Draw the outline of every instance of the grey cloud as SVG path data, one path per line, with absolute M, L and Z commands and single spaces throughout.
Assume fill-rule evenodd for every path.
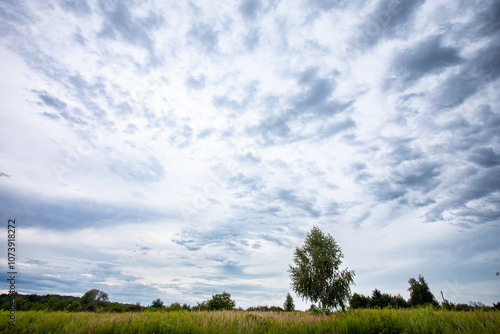
M 353 219 L 352 223 L 355 228 L 360 228 L 362 223 L 371 216 L 371 212 L 370 211 L 366 211 L 358 217 L 354 219 Z
M 246 101 L 238 101 L 234 99 L 233 99 L 227 95 L 223 95 L 225 96 L 216 96 L 214 97 L 212 102 L 215 107 L 226 108 L 231 110 L 236 111 L 242 110 L 246 108 Z
M 187 124 L 182 125 L 184 126 L 177 126 L 172 133 L 168 138 L 170 144 L 178 148 L 182 148 L 187 147 L 191 144 L 191 140 L 193 135 L 193 129 Z
M 186 78 L 185 82 L 186 86 L 193 89 L 198 90 L 203 89 L 205 86 L 206 77 L 205 75 L 201 75 L 196 77 L 194 77 L 191 75 L 190 75 Z
M 146 183 L 157 182 L 163 179 L 165 175 L 165 171 L 162 165 L 158 159 L 150 155 L 147 160 L 122 160 L 113 162 L 109 167 L 113 172 L 129 182 Z
M 214 226 L 208 230 L 203 231 L 201 230 L 196 230 L 189 228 L 180 232 L 180 235 L 176 236 L 172 241 L 180 245 L 184 246 L 191 251 L 196 251 L 200 249 L 204 246 L 208 246 L 213 244 L 222 245 L 236 251 L 239 247 L 235 246 L 237 245 L 243 231 L 237 224 L 231 225 L 222 225 L 218 224 L 218 226 Z
M 238 173 L 237 175 L 231 177 L 227 180 L 229 185 L 234 188 L 239 190 L 239 196 L 245 196 L 249 195 L 249 193 L 261 190 L 266 187 L 265 186 L 263 179 L 259 177 L 248 177 L 242 173 Z M 253 163 L 257 163 L 259 162 L 252 159 L 259 159 L 252 156 L 250 157 L 245 157 L 244 155 L 243 160 L 248 161 L 248 160 Z
M 133 45 L 141 46 L 149 50 L 150 57 L 154 59 L 154 42 L 149 33 L 159 28 L 163 22 L 163 18 L 157 14 L 150 11 L 146 17 L 139 18 L 137 17 L 133 17 L 128 9 L 123 2 L 118 1 L 113 5 L 101 3 L 101 7 L 105 14 L 104 23 L 99 35 L 108 38 L 116 38 L 118 36 L 125 41 Z
M 498 146 L 498 139 L 500 136 L 500 114 L 493 112 L 490 104 L 482 104 L 472 111 L 473 118 L 470 123 L 462 118 L 458 118 L 447 123 L 441 127 L 437 127 L 437 131 L 447 131 L 456 138 L 460 138 L 460 139 L 449 144 L 451 150 L 458 151 L 466 151 L 476 147 Z
M 399 79 L 411 82 L 415 81 L 429 73 L 438 73 L 446 67 L 458 64 L 463 61 L 459 54 L 459 50 L 451 47 L 444 47 L 442 44 L 442 35 L 429 37 L 427 40 L 421 42 L 416 45 L 411 47 L 397 55 L 394 62 L 393 67 L 397 74 Z
M 469 60 L 460 73 L 449 77 L 441 86 L 433 100 L 441 107 L 448 108 L 452 108 L 460 105 L 470 97 L 486 86 L 486 85 L 500 77 L 500 38 L 481 50 L 474 58 Z
M 0 192 L 0 212 L 8 212 L 13 216 L 22 220 L 27 227 L 41 227 L 49 229 L 69 230 L 100 225 L 104 221 L 109 225 L 131 222 L 142 220 L 165 218 L 179 218 L 175 216 L 157 211 L 130 206 L 122 206 L 105 203 L 81 200 L 55 200 L 43 199 L 38 196 L 21 194 L 17 192 L 5 189 Z
M 47 105 L 55 108 L 56 109 L 65 109 L 67 106 L 67 104 L 54 97 L 52 97 L 48 95 L 43 94 L 39 94 L 39 98 Z
M 358 183 L 369 180 L 372 176 L 372 174 L 371 173 L 367 171 L 367 165 L 361 162 L 357 162 L 350 165 L 348 171 L 347 169 L 346 173 L 354 175 L 354 180 Z
M 320 138 L 327 138 L 335 135 L 345 130 L 356 127 L 356 123 L 350 118 L 345 119 L 347 120 L 337 122 L 323 126 L 319 131 L 320 135 Z
M 477 164 L 482 167 L 488 168 L 500 165 L 500 154 L 496 154 L 496 152 L 491 148 L 480 148 L 475 150 L 469 158 L 468 160 Z
M 225 260 L 220 266 L 216 266 L 217 270 L 218 268 L 225 279 L 227 277 L 241 276 L 245 275 L 244 270 L 247 266 L 241 265 L 237 262 L 228 260 Z
M 451 108 L 460 105 L 470 97 L 475 94 L 500 77 L 500 36 L 497 32 L 499 28 L 498 19 L 500 16 L 500 5 L 495 1 L 484 2 L 482 11 L 471 18 L 468 22 L 461 24 L 455 33 L 454 39 L 466 44 L 480 39 L 484 40 L 483 47 L 477 51 L 473 56 L 467 59 L 460 72 L 449 77 L 442 85 L 439 90 L 435 95 L 434 100 L 440 107 Z
M 257 16 L 257 13 L 260 8 L 261 5 L 259 0 L 244 0 L 241 4 L 239 8 L 239 10 L 243 17 L 248 20 L 255 20 Z
M 133 110 L 131 106 L 126 102 L 121 102 L 115 106 L 116 110 L 116 113 L 120 118 L 125 119 L 126 119 L 126 117 L 132 114 L 133 114 Z
M 214 128 L 208 128 L 201 131 L 201 132 L 197 134 L 197 138 L 203 139 L 209 137 L 213 132 L 214 134 L 215 130 Z
M 0 30 L 3 36 L 9 35 L 14 36 L 19 34 L 18 30 L 20 27 L 27 26 L 33 18 L 32 18 L 24 4 L 22 2 L 14 1 L 2 1 L 0 4 Z
M 367 168 L 367 165 L 365 163 L 361 162 L 355 162 L 350 165 L 351 168 L 358 171 L 363 170 Z
M 469 2 L 463 2 L 460 6 L 460 10 L 468 12 L 474 16 L 464 23 L 460 23 L 461 29 L 458 30 L 459 38 L 475 39 L 481 37 L 495 36 L 500 29 L 499 19 L 500 21 L 500 4 L 495 0 L 486 0 L 476 4 L 471 8 Z
M 295 190 L 280 189 L 276 195 L 278 199 L 282 200 L 284 202 L 288 205 L 293 208 L 298 208 L 302 210 L 307 213 L 311 217 L 316 218 L 321 215 L 321 211 L 314 208 L 316 204 L 312 201 L 301 198 L 297 196 Z
M 218 39 L 219 41 L 218 33 L 213 29 L 211 25 L 205 23 L 199 22 L 192 26 L 188 32 L 187 31 L 187 36 L 190 41 L 194 42 L 197 46 L 201 48 L 203 52 L 212 53 L 216 52 L 218 49 Z
M 77 16 L 84 16 L 88 15 L 92 12 L 91 11 L 89 6 L 85 0 L 59 0 L 58 2 L 63 9 L 71 12 Z
M 336 7 L 343 3 L 345 3 L 345 1 L 339 0 L 315 0 L 310 2 L 320 9 L 325 11 L 329 11 L 330 10 L 334 7 Z
M 262 160 L 258 157 L 257 157 L 250 152 L 243 155 L 238 156 L 238 160 L 245 162 L 258 163 L 262 162 L 260 161 Z
M 83 46 L 85 46 L 87 41 L 80 33 L 77 33 L 73 34 L 73 39 L 78 43 Z
M 260 39 L 260 30 L 258 29 L 252 29 L 245 35 L 244 39 L 244 43 L 248 51 L 252 51 L 259 45 Z
M 0 177 L 9 177 L 11 176 L 5 173 L 1 172 L 0 172 Z
M 486 214 L 494 218 L 500 211 L 500 203 L 498 200 L 498 189 L 500 189 L 500 167 L 496 166 L 480 171 L 473 171 L 473 175 L 463 179 L 460 183 L 457 183 L 456 188 L 453 193 L 449 193 L 447 198 L 437 203 L 429 211 L 426 216 L 429 222 L 443 219 L 443 212 L 451 210 L 460 210 L 462 214 L 468 216 L 468 220 L 477 223 L 485 222 L 480 218 Z M 483 208 L 478 209 L 468 206 L 471 201 L 481 199 Z
M 276 205 L 270 205 L 272 206 L 267 206 L 258 211 L 259 213 L 266 214 L 276 215 L 278 213 L 282 211 L 282 209 L 280 206 Z
M 90 83 L 78 74 L 79 75 L 72 76 L 68 78 L 68 82 L 70 86 L 76 94 L 76 95 L 85 106 L 91 114 L 88 116 L 90 120 L 103 120 L 107 114 L 105 110 L 100 107 L 102 106 L 98 104 L 93 100 L 101 96 L 106 96 L 107 92 L 105 86 L 102 82 L 101 78 L 94 83 Z
M 318 116 L 327 117 L 334 115 L 343 111 L 353 104 L 353 101 L 345 103 L 330 99 L 335 89 L 336 85 L 334 78 L 339 73 L 334 70 L 329 78 L 318 77 L 318 68 L 313 67 L 299 73 L 297 82 L 304 92 L 290 98 L 294 106 L 293 109 L 287 111 L 287 115 L 292 118 L 301 117 L 303 118 L 308 117 L 310 118 Z
M 390 162 L 392 166 L 399 166 L 402 162 L 415 160 L 420 158 L 423 156 L 422 152 L 418 149 L 411 146 L 411 143 L 415 140 L 412 138 L 399 138 L 395 139 L 390 139 L 388 143 L 395 148 L 388 154 L 387 158 L 389 162 Z
M 291 248 L 293 245 L 292 241 L 288 238 L 284 237 L 277 237 L 272 235 L 266 234 L 260 234 L 258 235 L 259 239 L 261 239 L 266 240 L 276 244 L 277 245 L 281 247 Z
M 58 120 L 56 119 L 62 118 L 70 124 L 70 126 L 79 125 L 83 125 L 88 124 L 82 112 L 78 109 L 68 109 L 66 103 L 60 100 L 45 93 L 46 94 L 38 94 L 38 96 L 42 101 L 45 105 L 53 108 L 57 111 L 57 115 L 52 113 L 47 112 L 43 112 L 40 114 L 53 120 Z
M 410 1 L 398 0 L 380 0 L 373 12 L 366 17 L 362 25 L 358 27 L 359 32 L 355 39 L 355 43 L 357 47 L 362 48 L 375 45 L 379 40 L 387 38 L 392 38 L 396 36 L 404 36 L 409 30 L 409 26 L 412 22 L 418 10 L 426 0 L 414 0 Z
M 309 87 L 303 96 L 298 99 L 297 106 L 298 108 L 305 107 L 313 107 L 318 105 L 326 101 L 326 99 L 330 96 L 334 89 L 334 86 L 330 80 L 318 78 L 309 83 Z
M 342 212 L 342 206 L 337 202 L 331 201 L 327 206 L 324 211 L 324 215 L 327 216 L 333 216 L 340 215 Z
M 275 145 L 277 140 L 282 140 L 289 136 L 291 130 L 284 120 L 282 118 L 275 116 L 271 116 L 262 120 L 256 125 L 247 127 L 246 133 L 253 136 L 257 135 L 261 135 L 264 140 L 266 145 Z
M 370 184 L 370 188 L 373 193 L 379 201 L 391 201 L 402 197 L 408 192 L 401 187 L 397 187 L 390 182 L 386 181 L 377 181 Z
M 492 208 L 483 208 L 479 210 L 465 207 L 457 211 L 456 214 L 460 221 L 462 221 L 466 224 L 466 227 L 470 227 L 471 224 L 475 225 L 478 224 L 485 224 L 491 222 L 496 222 L 500 221 L 500 207 Z M 497 203 L 500 199 L 500 198 L 496 198 Z
M 397 184 L 402 185 L 410 189 L 415 190 L 420 190 L 425 193 L 426 193 L 435 188 L 441 183 L 437 178 L 441 174 L 439 170 L 441 166 L 440 164 L 435 164 L 423 163 L 416 166 L 412 166 L 412 170 L 404 173 L 396 173 Z
M 33 265 L 43 266 L 49 264 L 48 262 L 36 259 L 26 258 L 25 262 Z
M 196 252 L 202 250 L 203 247 L 208 247 L 215 245 L 219 248 L 225 249 L 225 254 L 229 251 L 234 252 L 243 256 L 249 255 L 241 248 L 242 244 L 247 246 L 256 241 L 267 240 L 281 247 L 291 247 L 291 242 L 289 237 L 290 231 L 288 225 L 282 227 L 274 225 L 270 222 L 249 218 L 243 219 L 231 219 L 229 222 L 213 224 L 209 229 L 203 230 L 199 229 L 187 228 L 175 236 L 172 241 L 187 248 L 189 251 Z M 233 262 L 228 263 L 224 256 L 211 256 L 204 252 L 199 252 L 206 258 L 205 262 L 210 261 L 221 262 L 217 266 L 228 264 L 227 269 L 235 269 L 237 274 L 242 266 L 236 265 L 237 268 L 231 267 L 236 264 Z M 260 233 L 254 233 L 257 231 L 267 231 Z
M 415 200 L 411 201 L 410 205 L 417 207 L 423 207 L 431 205 L 436 203 L 436 200 L 435 200 L 431 198 L 427 198 L 424 200 Z
M 60 117 L 57 115 L 52 113 L 46 112 L 42 112 L 41 115 L 50 119 L 54 120 L 58 120 Z
M 139 129 L 135 124 L 129 123 L 124 131 L 125 133 L 132 134 L 136 133 Z

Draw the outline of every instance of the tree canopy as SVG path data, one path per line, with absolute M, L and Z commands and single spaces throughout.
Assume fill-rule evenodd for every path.
M 311 231 L 307 234 L 303 247 L 296 247 L 293 259 L 295 266 L 290 265 L 289 270 L 290 276 L 292 281 L 291 285 L 297 295 L 315 303 L 319 302 L 319 308 L 325 311 L 339 306 L 344 310 L 349 300 L 351 291 L 349 286 L 354 284 L 354 280 L 355 272 L 347 269 L 339 270 L 342 263 L 343 254 L 341 248 L 330 234 L 325 234 L 317 227 L 313 227 Z
M 291 293 L 287 293 L 283 307 L 285 311 L 289 311 L 287 312 L 294 311 L 295 309 L 295 305 L 292 296 L 289 294 Z
M 423 276 L 419 275 L 418 280 L 414 278 L 410 278 L 408 282 L 411 286 L 407 289 L 410 291 L 410 298 L 408 302 L 411 306 L 423 305 L 428 304 L 439 305 L 435 297 L 430 290 L 428 285 Z
M 233 310 L 236 304 L 235 301 L 230 298 L 231 296 L 230 294 L 224 291 L 222 294 L 218 294 L 212 295 L 212 299 L 203 302 L 198 304 L 195 308 L 202 310 Z

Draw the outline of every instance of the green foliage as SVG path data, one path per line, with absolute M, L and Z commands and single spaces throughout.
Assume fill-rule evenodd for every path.
M 210 310 L 230 310 L 234 309 L 236 303 L 230 298 L 231 296 L 230 294 L 224 291 L 222 294 L 217 294 L 212 296 L 212 299 L 208 300 L 207 303 L 207 309 Z
M 147 311 L 138 313 L 97 313 L 81 312 L 77 314 L 68 312 L 24 311 L 17 311 L 15 326 L 9 325 L 8 311 L 0 311 L 0 333 L 59 333 L 63 334 L 84 333 L 206 333 L 408 333 L 498 333 L 500 329 L 500 311 L 484 312 L 470 312 L 436 311 L 431 308 L 417 308 L 402 310 L 390 309 L 376 310 L 372 309 L 358 310 L 350 310 L 346 312 L 335 312 L 327 316 L 318 312 L 317 316 L 312 317 L 309 312 L 288 312 L 284 313 L 233 311 L 203 312 L 188 312 L 184 311 L 162 312 Z
M 340 306 L 344 311 L 350 296 L 350 285 L 354 284 L 355 271 L 339 270 L 343 256 L 341 249 L 338 245 L 333 237 L 328 234 L 326 236 L 318 227 L 313 227 L 313 229 L 308 233 L 303 248 L 296 247 L 293 260 L 295 265 L 288 267 L 292 282 L 291 284 L 294 290 L 299 296 L 315 303 L 319 302 L 320 308 L 324 311 Z
M 284 310 L 283 308 L 276 306 L 259 306 L 255 307 L 250 307 L 245 311 L 252 312 L 283 312 Z
M 370 302 L 370 297 L 367 297 L 361 294 L 355 293 L 351 296 L 349 305 L 350 305 L 349 309 L 354 309 L 369 308 Z
M 151 305 L 150 307 L 153 308 L 164 308 L 165 306 L 164 307 L 164 303 L 161 299 L 157 298 L 159 299 L 154 300 Z
M 103 307 L 105 303 L 109 301 L 109 297 L 107 293 L 103 291 L 96 289 L 91 289 L 84 294 L 81 299 L 81 306 L 83 310 L 88 311 L 97 311 L 98 308 L 102 308 Z
M 66 310 L 70 312 L 74 312 L 79 310 L 81 305 L 81 303 L 77 301 L 75 301 L 73 302 L 66 307 Z
M 406 300 L 400 295 L 395 296 L 385 293 L 381 293 L 378 289 L 374 289 L 371 297 L 369 297 L 355 293 L 352 296 L 350 300 L 350 309 L 371 308 L 380 309 L 388 307 L 393 308 L 404 308 L 408 307 Z
M 287 293 L 283 307 L 285 311 L 286 311 L 290 312 L 295 310 L 295 305 L 292 296 L 291 297 L 290 293 Z
M 436 299 L 430 290 L 428 285 L 423 276 L 419 275 L 418 280 L 414 279 L 415 278 L 410 278 L 408 282 L 411 286 L 407 289 L 410 291 L 410 298 L 408 302 L 409 306 L 416 306 L 430 304 L 434 306 L 438 306 L 439 305 Z

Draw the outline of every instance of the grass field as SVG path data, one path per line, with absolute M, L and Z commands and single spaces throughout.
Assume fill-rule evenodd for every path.
M 500 312 L 460 312 L 438 311 L 428 308 L 409 310 L 354 310 L 343 313 L 339 312 L 329 315 L 315 315 L 305 312 L 255 312 L 233 311 L 195 312 L 180 311 L 176 312 L 155 312 L 151 311 L 135 313 L 75 313 L 61 312 L 17 311 L 15 325 L 8 325 L 8 311 L 0 311 L 0 332 L 5 333 L 500 333 Z

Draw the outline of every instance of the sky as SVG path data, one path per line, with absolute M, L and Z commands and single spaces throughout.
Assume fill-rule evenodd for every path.
M 352 292 L 368 295 L 375 289 L 409 298 L 408 279 L 422 274 L 438 300 L 443 296 L 455 304 L 478 300 L 489 306 L 500 298 L 500 0 L 398 0 L 356 1 L 336 0 L 90 1 L 80 0 L 34 1 L 0 0 L 0 220 L 16 219 L 16 250 L 17 290 L 21 293 L 80 295 L 95 287 L 108 293 L 112 301 L 149 305 L 155 299 L 194 305 L 226 290 L 239 307 L 281 305 L 290 291 L 299 310 L 312 304 L 294 295 L 287 270 L 293 262 L 293 253 L 314 225 L 333 236 L 344 252 L 342 267 L 356 272 Z M 5 229 L 2 254 L 7 257 Z

